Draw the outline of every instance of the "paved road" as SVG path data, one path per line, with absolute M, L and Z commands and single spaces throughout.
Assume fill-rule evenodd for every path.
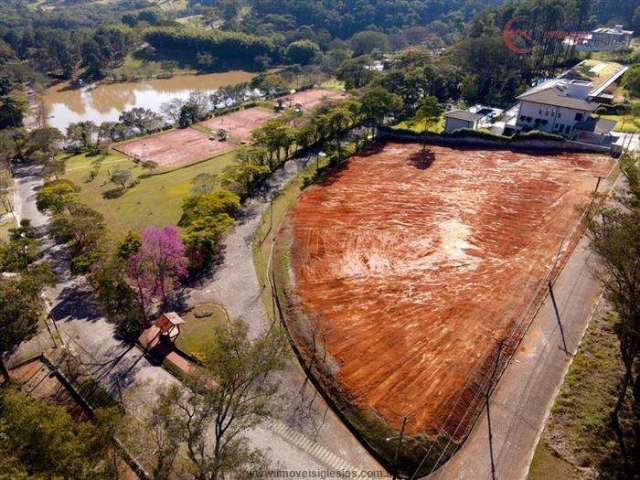
M 580 242 L 554 285 L 554 291 L 560 318 L 559 323 L 551 298 L 548 296 L 533 322 L 521 345 L 497 386 L 489 404 L 495 477 L 492 477 L 491 449 L 489 439 L 489 418 L 485 409 L 466 442 L 453 458 L 428 478 L 432 480 L 468 479 L 473 480 L 518 480 L 526 478 L 536 447 L 551 409 L 576 351 L 594 312 L 601 294 L 601 283 L 593 276 L 594 260 L 589 249 L 589 242 L 585 236 Z
M 39 227 L 45 225 L 48 221 L 47 217 L 39 212 L 35 203 L 35 197 L 38 190 L 43 184 L 42 178 L 40 175 L 41 167 L 36 165 L 29 165 L 16 168 L 14 174 L 14 210 L 18 224 L 23 219 L 29 219 L 34 227 Z

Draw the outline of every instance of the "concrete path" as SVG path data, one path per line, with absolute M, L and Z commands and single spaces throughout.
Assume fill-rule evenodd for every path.
M 583 237 L 553 287 L 559 312 L 560 322 L 556 315 L 552 299 L 548 296 L 533 322 L 519 349 L 501 379 L 490 401 L 488 415 L 485 409 L 464 445 L 448 462 L 428 478 L 434 480 L 468 479 L 473 480 L 524 480 L 527 475 L 537 444 L 555 399 L 592 316 L 601 294 L 601 284 L 594 276 L 594 260 L 589 249 L 589 240 Z M 493 438 L 490 446 L 489 435 L 489 417 Z M 492 458 L 492 449 L 495 476 L 492 476 Z
M 37 165 L 29 165 L 16 168 L 14 175 L 14 211 L 18 224 L 23 219 L 29 219 L 34 227 L 39 227 L 45 225 L 48 221 L 47 216 L 39 212 L 36 206 L 36 195 L 43 182 L 41 175 L 41 167 Z

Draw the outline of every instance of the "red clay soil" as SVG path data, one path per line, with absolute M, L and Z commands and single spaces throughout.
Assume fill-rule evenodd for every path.
M 333 365 L 333 374 L 347 400 L 364 409 L 372 409 L 394 428 L 399 428 L 401 416 L 408 416 L 407 433 L 438 433 L 452 411 L 455 398 L 468 387 L 466 379 L 522 318 L 554 263 L 563 239 L 576 232 L 580 214 L 575 207 L 586 202 L 599 177 L 607 175 L 611 166 L 609 158 L 584 154 L 536 155 L 506 151 L 457 150 L 431 146 L 424 155 L 416 144 L 387 144 L 383 149 L 353 158 L 323 186 L 309 187 L 289 216 L 294 237 L 292 247 L 293 291 L 300 312 L 314 324 Z
M 215 156 L 234 149 L 236 145 L 230 142 L 223 142 L 210 138 L 211 136 L 192 128 L 171 130 L 167 132 L 149 136 L 114 146 L 114 149 L 133 158 L 137 158 L 142 161 L 154 161 L 161 167 L 170 167 L 189 164 Z
M 292 104 L 301 104 L 304 111 L 305 110 L 309 110 L 319 105 L 326 100 L 336 100 L 343 99 L 347 97 L 346 93 L 339 91 L 319 88 L 317 89 L 313 89 L 302 91 L 286 97 L 292 99 Z
M 219 116 L 200 123 L 199 124 L 214 131 L 221 129 L 227 130 L 228 134 L 231 139 L 243 142 L 250 139 L 252 131 L 258 128 L 270 119 L 276 116 L 276 113 L 262 108 L 256 107 L 242 110 Z

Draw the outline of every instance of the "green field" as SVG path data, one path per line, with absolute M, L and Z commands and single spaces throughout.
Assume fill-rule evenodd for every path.
M 198 305 L 192 310 L 182 316 L 186 323 L 181 326 L 181 332 L 176 341 L 176 346 L 184 352 L 197 358 L 205 351 L 208 346 L 215 342 L 215 327 L 226 321 L 227 315 L 224 309 L 218 305 L 210 303 Z
M 87 157 L 83 154 L 67 157 L 65 178 L 74 182 L 80 189 L 79 200 L 103 214 L 110 234 L 115 239 L 121 238 L 130 230 L 140 231 L 149 225 L 158 226 L 177 223 L 181 213 L 182 200 L 190 193 L 193 178 L 202 173 L 217 174 L 225 167 L 233 162 L 236 153 L 231 152 L 200 163 L 180 168 L 167 173 L 155 175 L 145 178 L 138 177 L 145 171 L 133 163 L 132 159 L 112 150 L 101 164 L 97 175 L 92 181 L 89 176 L 97 157 Z M 110 191 L 114 191 L 116 186 L 109 181 L 109 172 L 115 169 L 131 170 L 134 176 L 139 179 L 139 184 L 129 188 L 125 193 L 116 198 L 107 198 L 105 194 Z
M 424 124 L 421 122 L 416 122 L 413 120 L 406 120 L 401 122 L 394 126 L 394 128 L 408 130 L 410 130 L 416 133 L 425 133 Z M 441 133 L 444 131 L 445 123 L 445 119 L 443 115 L 437 124 L 428 129 L 429 132 L 434 133 Z

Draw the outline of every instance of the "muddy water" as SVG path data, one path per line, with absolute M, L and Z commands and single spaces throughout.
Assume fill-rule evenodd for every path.
M 179 75 L 172 78 L 110 84 L 99 84 L 72 90 L 66 83 L 56 85 L 47 90 L 43 98 L 48 125 L 58 128 L 64 132 L 70 123 L 89 120 L 99 124 L 104 121 L 117 121 L 121 112 L 136 107 L 143 107 L 159 112 L 162 104 L 174 98 L 186 99 L 192 91 L 198 90 L 212 92 L 221 86 L 235 84 L 251 80 L 255 74 L 242 71 L 229 71 L 229 72 L 200 75 Z

